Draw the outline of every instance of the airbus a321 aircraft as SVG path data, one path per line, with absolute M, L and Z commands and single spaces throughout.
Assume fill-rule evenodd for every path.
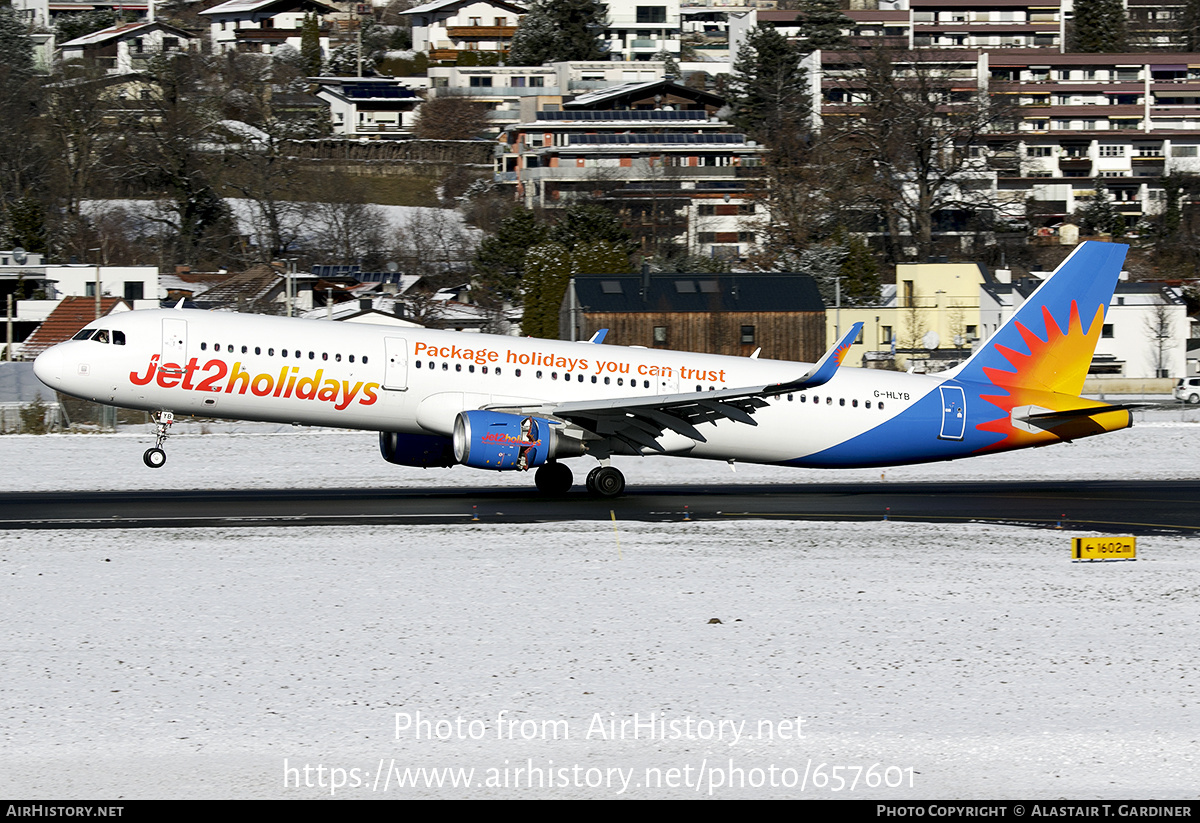
M 75 397 L 153 412 L 158 439 L 143 455 L 146 466 L 161 467 L 167 458 L 163 448 L 174 414 L 378 430 L 382 457 L 392 463 L 419 468 L 465 466 L 494 471 L 535 471 L 536 486 L 545 493 L 563 494 L 574 479 L 564 460 L 588 456 L 598 460 L 585 481 L 590 493 L 609 498 L 624 491 L 625 477 L 609 463 L 611 455 L 662 455 L 807 467 L 875 467 L 950 459 L 1054 443 L 1121 429 L 1131 425 L 1129 408 L 1080 398 L 1082 387 L 1128 247 L 1090 241 L 1079 246 L 990 339 L 959 367 L 933 376 L 839 367 L 862 324 L 856 324 L 815 364 L 489 335 L 175 309 L 127 312 L 102 318 L 36 358 L 35 373 L 49 387 Z

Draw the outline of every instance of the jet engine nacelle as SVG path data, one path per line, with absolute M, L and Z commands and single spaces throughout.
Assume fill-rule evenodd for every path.
M 477 410 L 460 412 L 455 421 L 453 437 L 454 456 L 460 463 L 476 468 L 498 470 L 525 470 L 542 465 L 549 459 L 582 455 L 583 449 L 581 441 L 563 436 L 551 422 L 545 419 L 495 412 Z
M 443 436 L 435 435 L 381 432 L 379 437 L 380 451 L 384 459 L 391 463 L 406 466 L 426 468 L 452 467 L 456 465 L 451 439 Z

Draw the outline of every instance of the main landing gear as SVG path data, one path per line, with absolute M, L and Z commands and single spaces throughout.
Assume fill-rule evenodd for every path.
M 145 465 L 150 468 L 161 468 L 165 463 L 167 458 L 163 446 L 169 433 L 169 429 L 173 422 L 173 412 L 165 410 L 153 413 L 153 419 L 156 425 L 156 439 L 155 446 L 145 451 L 143 458 Z
M 589 494 L 602 498 L 614 498 L 622 494 L 625 488 L 625 480 L 623 474 L 617 469 L 609 465 L 599 465 L 590 471 L 586 479 L 586 487 Z M 556 461 L 545 464 L 538 468 L 535 474 L 535 484 L 542 493 L 551 496 L 562 496 L 568 492 L 573 482 L 573 475 L 570 469 L 562 463 Z
M 573 482 L 573 475 L 570 469 L 565 464 L 557 462 L 549 462 L 538 468 L 535 474 L 535 483 L 539 491 L 549 496 L 558 496 L 565 495 L 569 490 Z
M 586 485 L 588 492 L 594 496 L 605 498 L 615 498 L 623 493 L 625 486 L 625 480 L 622 473 L 614 467 L 601 465 L 592 469 L 587 476 Z

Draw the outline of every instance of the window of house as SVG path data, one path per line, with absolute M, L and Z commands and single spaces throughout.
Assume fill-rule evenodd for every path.
M 469 87 L 492 87 L 492 77 L 488 76 L 473 76 L 469 78 Z
M 657 345 L 665 345 L 667 341 L 667 327 L 663 326 L 655 326 L 653 329 L 653 342 Z
M 124 283 L 124 298 L 127 300 L 140 300 L 144 299 L 144 283 L 139 281 L 128 281 Z
M 741 325 L 740 339 L 742 344 L 751 344 L 755 343 L 756 331 L 756 327 L 753 325 Z
M 1113 338 L 1113 324 L 1103 324 L 1102 329 L 1102 338 Z
M 659 23 L 666 23 L 666 6 L 638 6 L 636 9 L 636 22 L 640 24 Z

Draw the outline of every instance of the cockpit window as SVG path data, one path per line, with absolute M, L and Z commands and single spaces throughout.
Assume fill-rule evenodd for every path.
M 124 333 L 118 330 L 112 330 L 112 343 L 116 345 L 126 345 L 126 339 Z
M 74 335 L 72 339 L 75 340 L 86 340 L 91 338 L 95 333 L 97 329 L 90 329 L 86 328 L 81 330 Z
M 99 330 L 94 339 L 98 342 L 107 344 L 109 341 L 109 334 L 108 330 L 102 329 Z

